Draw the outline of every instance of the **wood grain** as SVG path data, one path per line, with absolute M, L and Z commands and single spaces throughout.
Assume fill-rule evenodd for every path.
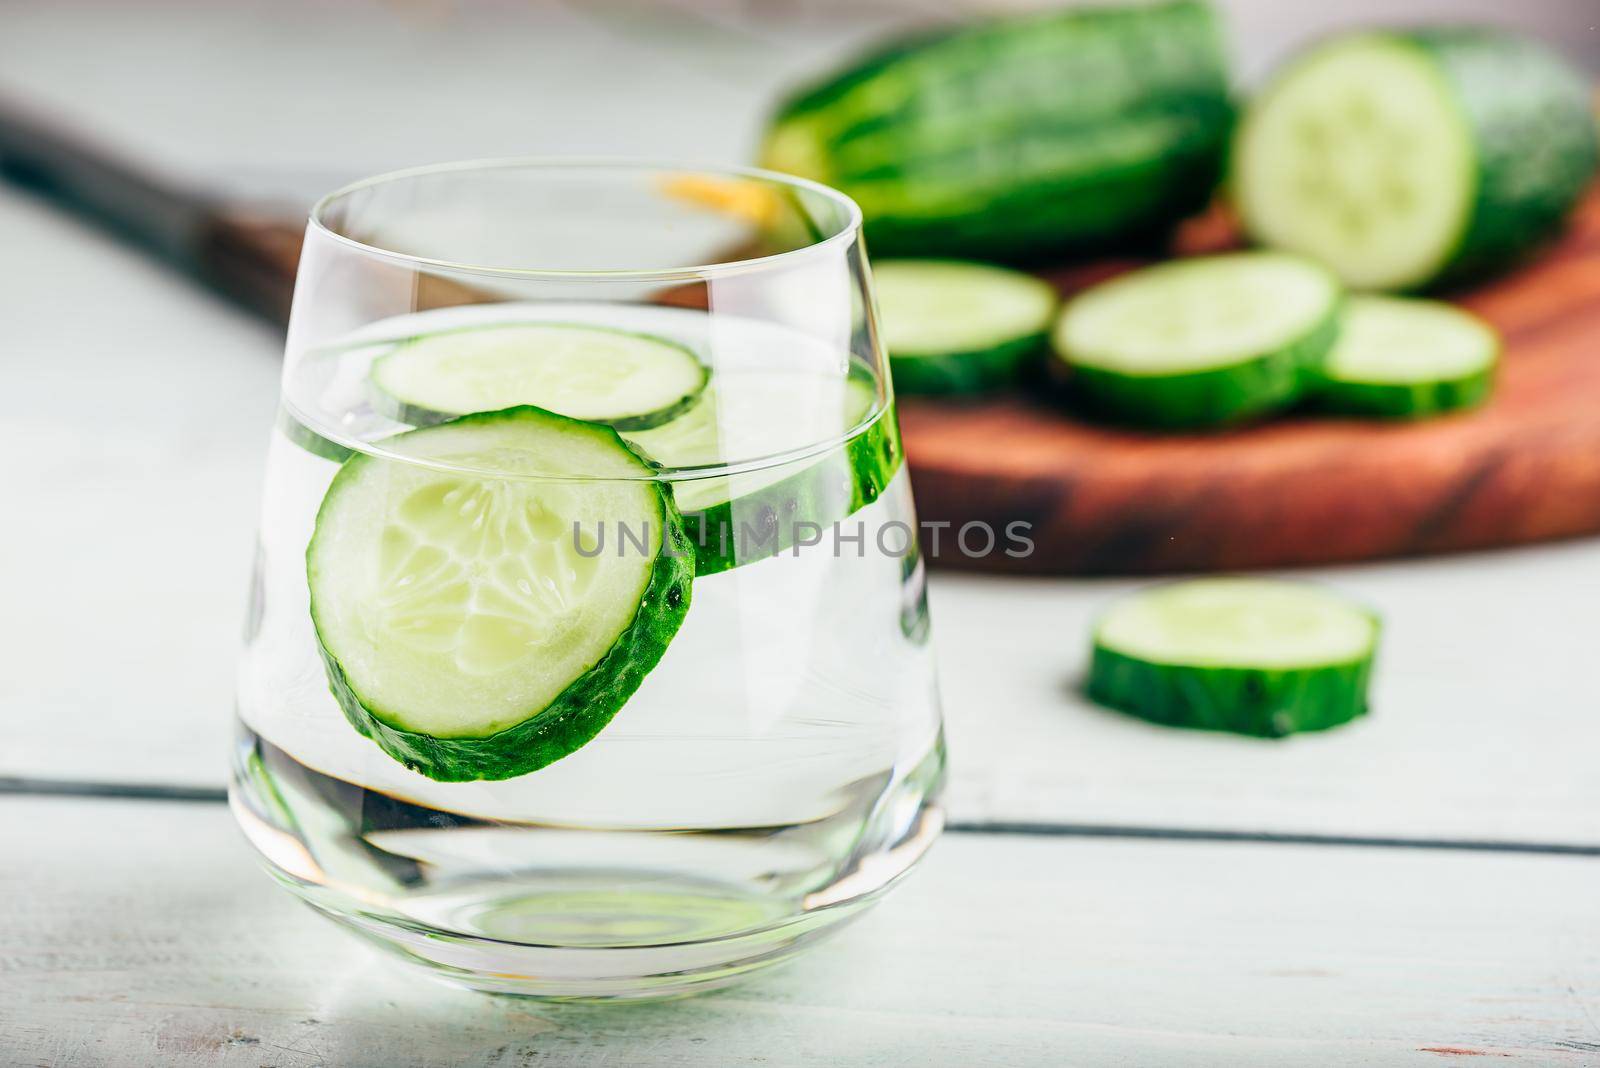
M 1290 566 L 1464 550 L 1571 537 L 1600 531 L 1600 192 L 1598 187 L 1583 205 L 1567 235 L 1538 259 L 1503 279 L 1457 298 L 1503 331 L 1508 349 L 1493 402 L 1476 412 L 1406 425 L 1300 416 L 1215 434 L 1156 435 L 1084 422 L 1042 399 L 1008 397 L 975 405 L 905 398 L 900 413 L 919 511 L 925 519 L 954 524 L 1029 522 L 1036 551 L 1020 559 L 998 553 L 969 559 L 947 540 L 939 561 L 952 566 L 1036 573 L 1139 573 Z M 1092 264 L 1050 276 L 1067 293 L 1135 264 Z M 1226 222 L 1213 218 L 1183 237 L 1186 252 L 1227 244 Z

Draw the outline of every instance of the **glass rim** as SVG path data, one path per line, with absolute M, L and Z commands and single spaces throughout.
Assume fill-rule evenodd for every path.
M 615 281 L 624 282 L 679 281 L 728 276 L 773 268 L 858 239 L 864 219 L 860 207 L 849 195 L 819 182 L 753 166 L 646 157 L 532 155 L 501 157 L 487 157 L 421 165 L 384 172 L 353 181 L 320 197 L 309 210 L 308 225 L 315 233 L 366 255 L 443 272 L 552 281 Z M 583 169 L 615 171 L 619 173 L 659 172 L 761 181 L 814 194 L 843 209 L 845 222 L 833 233 L 795 248 L 772 254 L 669 268 L 639 269 L 633 268 L 569 269 L 476 264 L 402 252 L 359 240 L 334 230 L 324 218 L 332 207 L 353 194 L 405 180 L 447 174 L 513 170 L 555 173 Z

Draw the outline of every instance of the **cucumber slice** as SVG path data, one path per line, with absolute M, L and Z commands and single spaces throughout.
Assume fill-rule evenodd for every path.
M 351 723 L 397 760 L 437 781 L 504 779 L 537 770 L 585 745 L 608 723 L 662 656 L 688 609 L 694 564 L 671 495 L 653 468 L 610 428 L 527 406 L 461 418 L 387 439 L 384 446 L 419 463 L 358 454 L 342 465 L 324 497 L 306 555 L 311 613 L 333 692 Z M 621 524 L 644 542 L 643 550 L 618 551 Z M 602 524 L 610 540 L 592 557 L 578 550 L 592 551 Z M 532 475 L 575 476 L 588 481 L 541 481 Z M 474 474 L 488 468 L 510 478 Z
M 874 286 L 881 314 L 882 333 L 898 393 L 936 394 L 981 392 L 1014 381 L 1022 364 L 1044 351 L 1049 328 L 1059 303 L 1053 288 L 1038 278 L 1011 270 L 977 263 L 941 260 L 887 260 L 873 264 Z
M 1172 428 L 1212 425 L 1235 421 L 1289 405 L 1298 398 L 1308 370 L 1320 362 L 1334 339 L 1341 289 L 1333 275 L 1307 260 L 1281 253 L 1249 252 L 1182 260 L 1146 268 L 1095 286 L 1068 302 L 1056 324 L 1053 339 L 1056 354 L 1070 372 L 1070 385 L 1089 405 L 1108 416 L 1143 425 Z
M 505 409 L 517 405 L 534 405 L 577 419 L 608 423 L 620 429 L 642 429 L 666 422 L 691 406 L 708 381 L 709 371 L 687 347 L 658 337 L 588 325 L 556 323 L 520 323 L 467 328 L 416 337 L 374 360 L 369 374 L 378 407 L 397 420 L 420 427 L 468 413 Z
M 894 411 L 890 408 L 842 446 L 824 453 L 737 474 L 713 475 L 676 482 L 674 494 L 696 557 L 696 575 L 705 576 L 768 557 L 793 545 L 808 523 L 825 528 L 877 499 L 898 468 L 902 454 Z M 843 379 L 806 372 L 758 371 L 721 373 L 694 408 L 675 421 L 650 430 L 630 433 L 627 438 L 663 467 L 680 470 L 742 463 L 798 450 L 844 436 L 869 416 L 877 398 L 872 378 L 862 369 Z
M 1316 399 L 1322 408 L 1339 413 L 1392 417 L 1420 417 L 1479 404 L 1490 394 L 1500 347 L 1498 336 L 1485 322 L 1458 308 L 1441 302 L 1392 297 L 1358 296 L 1349 298 L 1341 314 L 1339 336 L 1322 366 Z
M 1367 690 L 1379 633 L 1377 616 L 1339 597 L 1310 585 L 1264 579 L 1214 578 L 1172 584 L 1140 592 L 1119 602 L 1103 615 L 1095 629 L 1087 694 L 1099 703 L 1160 723 L 1272 737 L 1336 726 L 1367 711 Z
M 1236 134 L 1232 183 L 1245 228 L 1262 243 L 1317 257 L 1357 289 L 1409 290 L 1456 282 L 1500 270 L 1555 231 L 1596 170 L 1596 133 L 1585 82 L 1547 50 L 1523 38 L 1489 28 L 1443 27 L 1349 35 L 1321 44 L 1287 66 L 1250 107 Z
M 286 409 L 280 407 L 277 417 L 277 427 L 287 440 L 311 454 L 341 464 L 353 455 L 353 450 L 333 441 L 302 423 Z

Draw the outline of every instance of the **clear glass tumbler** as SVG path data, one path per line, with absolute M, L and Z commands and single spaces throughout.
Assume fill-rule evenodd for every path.
M 489 161 L 404 171 L 344 188 L 313 209 L 297 279 L 239 686 L 232 808 L 270 873 L 318 911 L 435 974 L 478 989 L 565 998 L 651 997 L 717 986 L 793 954 L 864 909 L 908 871 L 938 834 L 944 754 L 914 516 L 854 203 L 816 184 L 758 171 L 587 161 Z

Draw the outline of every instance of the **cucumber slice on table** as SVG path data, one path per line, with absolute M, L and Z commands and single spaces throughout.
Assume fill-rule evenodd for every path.
M 608 423 L 620 429 L 642 429 L 664 423 L 691 406 L 707 382 L 710 372 L 689 349 L 666 339 L 590 325 L 554 323 L 520 323 L 465 328 L 420 336 L 375 359 L 369 372 L 378 408 L 399 421 L 422 426 L 468 413 L 503 409 L 515 405 L 534 405 L 574 418 Z
M 902 457 L 895 414 L 891 408 L 841 447 L 736 474 L 721 474 L 676 482 L 675 497 L 696 556 L 696 574 L 704 576 L 771 556 L 812 533 L 804 524 L 827 527 L 877 499 L 898 468 Z M 868 417 L 877 398 L 874 383 L 864 370 L 842 379 L 808 372 L 734 371 L 720 374 L 695 407 L 678 419 L 654 429 L 630 433 L 627 438 L 664 468 L 681 469 L 744 463 L 837 441 Z
M 1321 361 L 1335 337 L 1341 288 L 1331 273 L 1300 257 L 1270 252 L 1248 252 L 1175 261 L 1143 269 L 1095 286 L 1067 302 L 1052 334 L 1056 355 L 1068 368 L 1071 389 L 1099 412 L 1131 423 L 1170 428 L 1223 424 L 1286 406 L 1297 400 L 1308 371 Z
M 1155 722 L 1272 737 L 1335 726 L 1363 714 L 1380 625 L 1375 615 L 1329 592 L 1304 584 L 1262 579 L 1213 578 L 1161 586 L 1127 597 L 1104 614 L 1095 629 L 1087 692 L 1095 701 Z
M 659 660 L 688 610 L 694 561 L 670 493 L 650 465 L 609 428 L 527 406 L 469 416 L 387 439 L 383 447 L 420 463 L 357 453 L 340 468 L 324 497 L 307 553 L 311 614 L 334 694 L 351 723 L 396 759 L 430 778 L 446 781 L 510 778 L 536 770 L 582 747 L 608 723 Z M 644 551 L 614 551 L 620 523 L 645 542 Z M 535 479 L 531 475 L 576 476 L 606 481 L 561 482 Z M 578 549 L 592 550 L 602 523 L 610 540 L 592 557 Z M 473 473 L 487 468 L 510 478 Z
M 1022 365 L 1045 349 L 1049 328 L 1059 303 L 1054 289 L 1038 278 L 1009 269 L 971 262 L 935 260 L 885 260 L 873 264 L 874 286 L 881 314 L 882 332 L 897 392 L 931 394 L 980 392 L 1014 381 Z
M 1556 230 L 1595 172 L 1597 159 L 1595 120 L 1584 80 L 1546 49 L 1521 37 L 1490 28 L 1442 27 L 1403 31 L 1368 32 L 1332 39 L 1293 61 L 1250 106 L 1235 137 L 1232 185 L 1245 228 L 1263 243 L 1317 257 L 1351 285 L 1362 289 L 1407 290 L 1460 281 L 1502 269 Z
M 1488 324 L 1459 308 L 1440 302 L 1396 297 L 1356 296 L 1348 300 L 1341 314 L 1339 335 L 1322 366 L 1317 392 L 1318 405 L 1329 411 L 1349 414 L 1395 417 L 1420 417 L 1479 404 L 1490 394 L 1500 347 L 1499 338 Z

